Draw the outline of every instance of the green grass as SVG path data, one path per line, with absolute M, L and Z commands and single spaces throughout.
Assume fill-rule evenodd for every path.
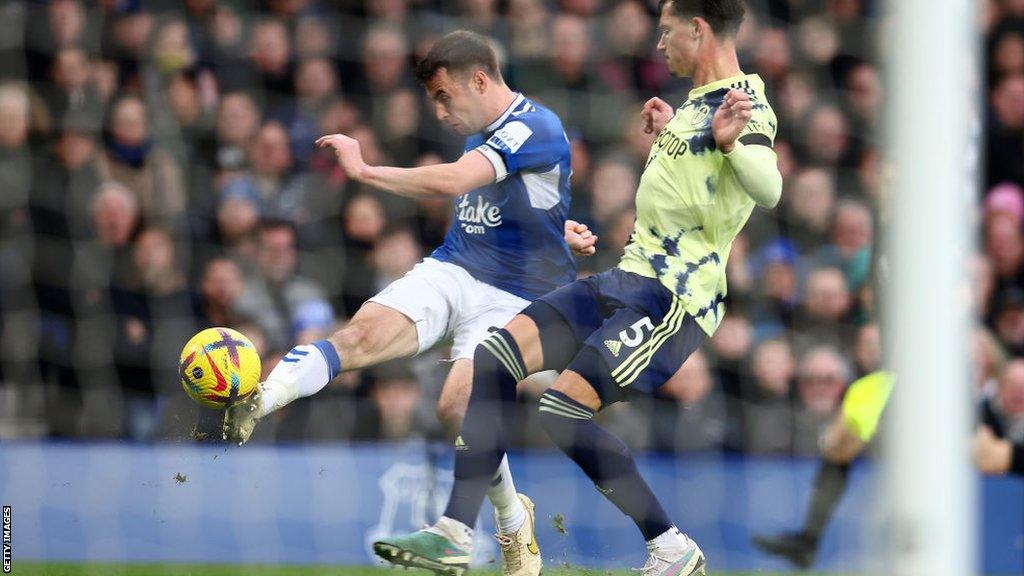
M 190 564 L 163 564 L 37 563 L 15 562 L 12 574 L 18 576 L 406 576 L 429 576 L 429 572 L 420 570 L 404 571 L 388 568 L 329 566 L 204 565 Z M 543 576 L 637 576 L 638 572 L 624 571 L 611 571 L 595 569 L 546 568 Z M 796 576 L 796 573 L 737 573 L 713 572 L 708 576 Z M 472 574 L 496 576 L 497 571 L 479 571 Z M 799 573 L 803 576 L 815 576 L 811 573 Z

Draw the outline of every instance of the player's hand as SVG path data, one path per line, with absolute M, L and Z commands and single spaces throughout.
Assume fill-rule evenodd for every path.
M 981 425 L 975 433 L 973 444 L 973 449 L 975 464 L 983 474 L 1004 474 L 1009 471 L 1012 462 L 1013 446 L 1008 440 L 997 438 L 988 426 Z
M 648 134 L 659 134 L 666 124 L 671 120 L 674 115 L 674 110 L 669 104 L 657 97 L 653 97 L 644 104 L 641 114 L 644 130 Z
M 342 134 L 332 134 L 323 136 L 316 141 L 316 146 L 323 148 L 333 148 L 339 164 L 348 176 L 356 180 L 360 180 L 362 171 L 367 167 L 363 160 L 360 146 L 357 140 Z
M 715 113 L 712 122 L 712 132 L 718 148 L 723 152 L 727 153 L 731 151 L 735 145 L 735 141 L 746 126 L 752 116 L 752 105 L 749 95 L 740 90 L 732 89 L 726 95 L 722 103 Z
M 569 245 L 575 255 L 582 256 L 588 256 L 593 255 L 596 251 L 596 242 L 598 238 L 586 225 L 572 220 L 566 220 L 564 228 L 564 235 L 566 243 Z

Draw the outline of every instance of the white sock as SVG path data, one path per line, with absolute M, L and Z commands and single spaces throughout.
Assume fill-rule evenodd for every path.
M 679 551 L 688 549 L 690 545 L 690 540 L 679 531 L 677 527 L 673 526 L 670 529 L 651 540 L 647 541 L 647 546 L 648 550 Z
M 471 550 L 473 538 L 473 529 L 467 526 L 461 522 L 442 515 L 436 524 L 424 529 L 424 531 L 436 534 L 446 538 L 467 552 Z
M 527 512 L 517 494 L 509 466 L 507 455 L 505 455 L 487 491 L 487 496 L 495 508 L 498 532 L 504 534 L 510 534 L 515 532 L 525 523 Z
M 297 346 L 290 350 L 273 369 L 262 386 L 262 416 L 269 414 L 300 397 L 311 396 L 325 387 L 340 371 L 340 360 L 332 344 L 325 339 L 310 344 Z

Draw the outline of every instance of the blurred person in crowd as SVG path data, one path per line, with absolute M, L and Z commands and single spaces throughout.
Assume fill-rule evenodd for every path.
M 510 50 L 511 60 L 531 63 L 546 57 L 548 53 L 549 39 L 547 32 L 547 24 L 551 17 L 547 4 L 542 0 L 510 0 L 507 17 L 510 27 L 511 37 L 508 45 Z
M 324 110 L 333 100 L 334 95 L 338 89 L 338 79 L 332 62 L 325 58 L 311 58 L 299 62 L 295 76 L 295 98 L 282 108 L 271 112 L 270 117 L 279 122 L 285 127 L 291 144 L 291 153 L 299 167 L 304 167 L 314 149 L 308 144 L 319 135 L 319 119 Z
M 121 182 L 136 195 L 142 217 L 149 222 L 173 227 L 179 225 L 187 207 L 187 197 L 181 169 L 173 158 L 165 151 L 155 147 L 150 131 L 147 110 L 142 100 L 134 96 L 125 96 L 114 102 L 104 134 L 104 153 L 99 156 L 99 168 L 104 178 Z
M 377 428 L 372 436 L 377 439 L 394 440 L 407 438 L 417 433 L 420 426 L 416 421 L 421 395 L 420 387 L 407 360 L 396 360 L 376 367 L 371 371 L 376 379 L 369 392 L 378 416 Z
M 610 156 L 599 161 L 594 168 L 590 202 L 590 216 L 595 221 L 597 232 L 610 223 L 613 217 L 633 204 L 636 187 L 639 181 L 639 176 L 631 164 L 624 158 L 617 156 Z
M 1014 74 L 1024 74 L 1024 35 L 1021 30 L 1003 29 L 989 41 L 990 67 L 990 77 L 997 78 Z
M 150 53 L 150 61 L 161 76 L 167 76 L 193 68 L 197 61 L 197 55 L 192 45 L 188 27 L 184 19 L 170 18 L 161 23 L 154 33 Z
M 688 358 L 651 400 L 650 436 L 647 444 L 651 449 L 668 452 L 715 451 L 721 450 L 725 442 L 728 424 L 724 399 L 716 384 L 704 353 L 699 350 Z
M 390 359 L 413 356 L 453 336 L 453 366 L 438 405 L 438 417 L 454 429 L 464 413 L 469 388 L 472 351 L 494 325 L 502 325 L 533 298 L 572 279 L 574 268 L 569 240 L 580 240 L 574 248 L 589 249 L 594 241 L 575 231 L 575 223 L 565 221 L 568 211 L 569 148 L 559 118 L 507 87 L 498 68 L 497 56 L 485 38 L 467 31 L 456 31 L 437 41 L 417 69 L 439 120 L 469 138 L 464 155 L 456 162 L 411 168 L 377 166 L 368 154 L 374 152 L 356 137 L 337 134 L 322 137 L 316 144 L 334 152 L 345 173 L 357 182 L 411 198 L 450 197 L 458 222 L 451 227 L 443 245 L 410 272 L 362 305 L 343 329 L 311 346 L 296 347 L 262 385 L 259 393 L 227 410 L 224 435 L 237 443 L 244 442 L 259 418 L 303 396 L 314 395 L 342 371 L 371 366 Z M 516 494 L 506 463 L 496 475 L 490 491 L 498 514 L 506 574 L 538 574 L 541 559 L 534 543 L 532 503 Z
M 295 30 L 295 47 L 296 57 L 300 60 L 330 58 L 334 55 L 335 50 L 333 44 L 335 36 L 327 19 L 314 15 L 299 17 Z
M 631 0 L 613 4 L 604 22 L 604 53 L 599 70 L 602 78 L 613 90 L 635 92 L 642 98 L 653 96 L 667 78 L 666 71 L 656 59 L 650 45 L 653 28 L 653 23 L 642 2 Z
M 1024 360 L 1018 358 L 1007 363 L 999 378 L 996 393 L 982 399 L 980 424 L 974 438 L 974 460 L 979 469 L 986 474 L 1004 474 L 1011 473 L 1024 476 Z
M 379 128 L 377 130 L 381 137 L 381 146 L 395 163 L 403 165 L 409 165 L 414 164 L 421 151 L 425 148 L 419 139 L 418 128 L 420 124 L 420 112 L 418 96 L 411 90 L 403 89 L 394 92 L 389 95 L 381 111 L 384 115 L 375 122 Z
M 850 381 L 851 373 L 846 361 L 836 348 L 827 345 L 814 347 L 807 352 L 799 362 L 796 380 L 796 395 L 798 404 L 794 417 L 794 453 L 801 455 L 812 455 L 817 453 L 817 439 L 839 407 L 846 384 Z
M 312 301 L 327 302 L 321 287 L 297 273 L 298 261 L 295 226 L 289 222 L 280 220 L 266 220 L 260 226 L 259 235 L 258 269 L 245 282 L 245 289 L 236 301 L 235 310 L 258 324 L 266 337 L 269 349 L 280 351 L 287 350 L 296 344 L 296 329 L 297 313 L 303 304 Z
M 799 171 L 789 183 L 788 196 L 784 208 L 787 234 L 801 251 L 810 252 L 828 243 L 830 228 L 834 220 L 837 193 L 835 187 L 834 175 L 824 168 L 809 168 Z
M 153 15 L 140 3 L 129 4 L 109 15 L 110 20 L 102 28 L 104 36 L 101 50 L 104 58 L 115 62 L 117 73 L 117 85 L 123 92 L 140 93 L 144 87 L 141 75 L 142 64 L 146 59 L 146 50 L 149 45 L 155 23 Z
M 507 46 L 510 35 L 508 19 L 503 17 L 499 11 L 498 0 L 459 0 L 460 12 L 459 27 L 470 30 L 492 39 L 500 46 Z
M 125 436 L 134 440 L 152 440 L 162 432 L 182 434 L 187 431 L 169 421 L 163 422 L 162 404 L 169 398 L 179 398 L 180 383 L 177 373 L 177 359 L 164 351 L 175 349 L 195 333 L 199 325 L 193 299 L 186 286 L 186 276 L 179 261 L 170 230 L 151 227 L 139 231 L 131 250 L 131 270 L 124 282 L 112 284 L 110 299 L 116 322 L 113 356 L 123 398 Z
M 96 165 L 98 121 L 77 111 L 63 118 L 60 134 L 48 151 L 37 160 L 30 201 L 31 224 L 35 242 L 32 274 L 40 315 L 41 333 L 38 353 L 44 382 L 53 380 L 70 394 L 78 386 L 71 357 L 76 315 L 74 301 L 76 288 L 69 274 L 73 267 L 77 246 L 90 240 L 93 235 L 90 207 L 101 182 L 101 177 Z
M 853 301 L 845 275 L 839 268 L 826 266 L 817 268 L 808 273 L 805 283 L 803 301 L 794 318 L 793 328 L 796 348 L 801 355 L 817 345 L 827 344 L 839 350 L 849 350 L 854 340 L 854 328 L 850 322 L 850 312 Z
M 587 270 L 594 272 L 600 272 L 614 266 L 620 260 L 631 237 L 636 219 L 636 212 L 632 206 L 627 205 L 611 216 L 603 224 L 603 232 L 600 237 L 604 239 L 602 250 L 591 258 L 581 259 Z
M 767 28 L 760 31 L 755 49 L 753 66 L 765 80 L 766 86 L 771 90 L 776 89 L 781 81 L 788 75 L 792 64 L 792 57 L 791 48 L 787 31 L 781 28 Z
M 44 81 L 53 61 L 62 51 L 72 49 L 96 49 L 94 32 L 100 26 L 90 26 L 88 11 L 81 1 L 73 0 L 56 0 L 51 2 L 30 4 L 24 30 L 25 38 L 25 53 L 28 77 L 33 82 Z
M 238 73 L 239 79 L 223 80 L 222 84 L 231 89 L 259 87 L 266 110 L 275 110 L 285 106 L 294 95 L 294 67 L 291 38 L 287 26 L 280 19 L 267 17 L 258 21 L 250 31 L 246 64 L 243 70 Z
M 836 207 L 831 228 L 831 242 L 819 248 L 811 257 L 816 266 L 829 266 L 839 268 L 844 272 L 849 290 L 856 293 L 867 280 L 870 270 L 874 230 L 873 216 L 868 206 L 856 200 L 848 199 L 839 202 Z
M 98 117 L 102 114 L 103 104 L 97 91 L 89 76 L 91 63 L 85 51 L 78 47 L 69 47 L 60 50 L 55 56 L 50 67 L 50 82 L 40 85 L 41 96 L 51 116 L 56 119 L 60 119 L 73 112 Z
M 373 246 L 379 241 L 386 227 L 387 220 L 384 208 L 376 196 L 369 194 L 359 194 L 348 201 L 343 210 L 342 228 L 344 233 L 345 253 L 344 267 L 346 271 L 342 297 L 343 309 L 347 317 L 352 317 L 367 300 L 377 293 L 375 273 L 370 257 Z
M 804 155 L 812 165 L 833 168 L 843 167 L 848 161 L 849 141 L 849 130 L 848 123 L 842 112 L 837 106 L 830 104 L 820 104 L 809 112 L 805 122 L 802 140 Z
M 998 384 L 998 379 L 1008 360 L 1007 352 L 992 332 L 983 326 L 979 325 L 974 328 L 972 335 L 972 352 L 974 372 L 973 377 L 975 388 L 974 397 L 980 399 L 988 395 L 994 394 Z
M 258 256 L 258 231 L 261 218 L 261 210 L 259 199 L 249 187 L 244 186 L 232 187 L 229 183 L 221 193 L 215 216 L 219 246 L 235 259 L 247 270 L 255 269 Z
M 758 279 L 759 292 L 755 296 L 752 305 L 751 318 L 759 338 L 778 336 L 778 332 L 789 329 L 793 326 L 794 318 L 800 304 L 798 269 L 799 254 L 791 242 L 785 238 L 778 238 L 760 247 L 754 258 L 754 267 Z
M 878 128 L 884 96 L 880 73 L 875 66 L 867 62 L 859 62 L 851 66 L 844 79 L 844 101 L 853 125 L 852 132 L 862 138 L 871 138 L 874 130 Z
M 733 302 L 729 316 L 724 317 L 710 341 L 710 350 L 712 354 L 716 380 L 727 395 L 731 397 L 741 397 L 744 384 L 749 379 L 749 360 L 754 344 L 754 331 L 744 307 Z
M 754 350 L 751 363 L 752 379 L 749 385 L 745 385 L 742 400 L 739 404 L 742 409 L 740 416 L 743 424 L 744 436 L 743 447 L 745 451 L 756 454 L 792 454 L 794 438 L 794 411 L 792 401 L 792 383 L 797 368 L 789 344 L 783 339 L 770 339 L 760 343 Z
M 616 141 L 625 122 L 623 113 L 628 109 L 621 97 L 610 89 L 598 74 L 587 20 L 577 15 L 561 13 L 553 17 L 550 26 L 550 49 L 548 58 L 529 64 L 524 64 L 514 71 L 523 91 L 543 101 L 564 119 L 566 126 L 581 131 L 588 141 L 606 145 Z
M 217 113 L 213 140 L 206 143 L 205 163 L 213 170 L 240 171 L 247 165 L 247 150 L 262 125 L 261 111 L 249 93 L 241 91 L 223 93 Z
M 1012 286 L 1000 291 L 993 302 L 991 326 L 995 335 L 1013 356 L 1024 355 L 1024 290 L 1017 286 Z
M 233 260 L 226 257 L 220 257 L 211 260 L 205 264 L 199 284 L 200 312 L 204 319 L 203 323 L 208 326 L 215 327 L 235 327 L 243 320 L 236 308 L 236 303 L 245 289 L 245 280 L 241 267 Z
M 362 51 L 360 59 L 362 67 L 360 78 L 349 86 L 349 91 L 355 99 L 357 104 L 368 117 L 375 117 L 377 107 L 384 105 L 387 96 L 396 91 L 414 86 L 412 75 L 409 64 L 410 46 L 400 27 L 389 24 L 377 24 L 367 30 L 362 43 Z
M 1024 74 L 1017 73 L 1004 76 L 992 87 L 989 96 L 989 118 L 986 133 L 985 157 L 986 161 L 986 184 L 990 186 L 1008 181 L 1024 187 L 1024 164 L 1021 160 L 1024 156 Z
M 410 271 L 422 258 L 423 249 L 410 229 L 404 226 L 395 226 L 388 230 L 385 230 L 374 245 L 371 255 L 373 267 L 376 271 L 376 286 L 375 293 L 381 291 L 388 285 L 397 280 Z
M 871 322 L 858 327 L 857 336 L 852 355 L 857 376 L 864 376 L 880 369 L 882 353 L 879 324 Z

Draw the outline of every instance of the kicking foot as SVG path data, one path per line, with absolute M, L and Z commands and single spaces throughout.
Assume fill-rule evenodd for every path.
M 223 424 L 223 439 L 240 446 L 244 444 L 250 437 L 256 425 L 260 419 L 262 406 L 262 383 L 250 395 L 235 402 L 226 409 Z

